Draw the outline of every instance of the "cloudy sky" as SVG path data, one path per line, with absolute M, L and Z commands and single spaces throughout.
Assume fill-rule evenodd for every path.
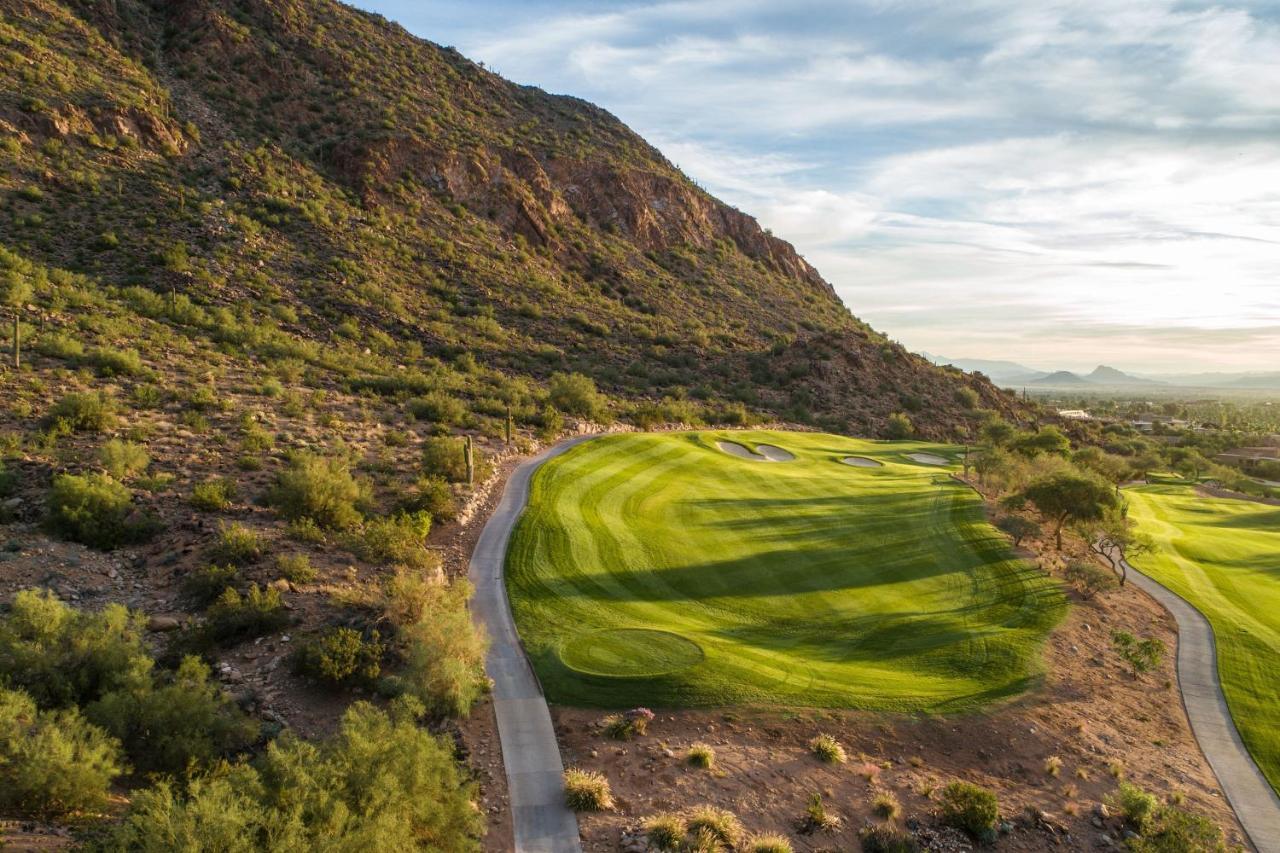
M 760 219 L 815 264 L 856 314 L 915 350 L 960 357 L 1012 358 L 1037 367 L 1080 369 L 1102 362 L 1133 370 L 1280 369 L 1280 5 L 1274 0 L 1226 4 L 1156 0 L 826 0 L 675 0 L 668 2 L 504 0 L 357 0 L 427 39 L 449 45 L 515 81 L 586 98 L 614 112 L 709 190 Z

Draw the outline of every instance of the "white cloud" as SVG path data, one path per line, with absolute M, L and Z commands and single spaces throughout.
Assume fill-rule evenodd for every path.
M 513 78 L 598 101 L 651 140 L 690 175 L 798 245 L 858 314 L 910 345 L 955 356 L 1008 356 L 1049 364 L 1103 359 L 1133 368 L 1153 368 L 1163 359 L 1274 369 L 1280 349 L 1280 84 L 1280 10 L 1270 1 L 1214 3 L 1203 0 L 981 0 L 960 5 L 942 0 L 800 0 L 787 4 L 717 0 L 590 3 L 558 14 L 535 0 L 486 16 L 457 1 L 432 5 L 432 27 L 456 26 L 460 49 Z M 420 34 L 447 42 L 449 33 L 424 30 Z

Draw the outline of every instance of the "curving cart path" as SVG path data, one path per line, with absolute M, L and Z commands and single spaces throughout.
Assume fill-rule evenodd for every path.
M 511 475 L 499 503 L 481 533 L 469 563 L 469 576 L 475 588 L 472 606 L 474 616 L 485 626 L 492 641 L 485 666 L 493 682 L 492 693 L 508 785 L 516 853 L 581 853 L 577 816 L 564 805 L 563 766 L 546 699 L 520 642 L 511 613 L 503 575 L 506 550 L 511 531 L 527 502 L 531 476 L 543 462 L 594 436 L 581 436 L 562 442 L 519 465 Z
M 1280 800 L 1246 749 L 1230 714 L 1219 680 L 1215 637 L 1210 623 L 1193 605 L 1125 562 L 1130 581 L 1153 597 L 1173 615 L 1178 625 L 1177 672 L 1183 702 L 1195 736 L 1249 839 L 1260 853 L 1280 853 Z

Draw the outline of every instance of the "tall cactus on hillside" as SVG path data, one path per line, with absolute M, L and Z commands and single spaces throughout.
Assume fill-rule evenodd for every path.
M 468 485 L 473 485 L 475 472 L 473 439 L 472 436 L 468 435 L 465 438 L 464 450 L 466 469 L 466 477 Z

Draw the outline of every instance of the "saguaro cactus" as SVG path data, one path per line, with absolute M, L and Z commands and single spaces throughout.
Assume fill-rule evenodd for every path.
M 465 438 L 464 449 L 467 481 L 468 485 L 473 485 L 475 470 L 473 441 L 472 436 L 468 435 Z
M 513 434 L 513 418 L 511 408 L 508 404 L 506 408 L 505 429 L 505 442 L 508 447 L 512 444 Z

